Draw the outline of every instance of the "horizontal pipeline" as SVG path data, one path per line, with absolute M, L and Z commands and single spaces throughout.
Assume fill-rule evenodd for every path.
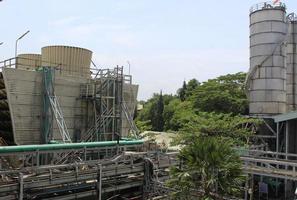
M 105 147 L 113 147 L 118 145 L 119 146 L 126 146 L 141 145 L 145 142 L 142 140 L 123 140 L 119 141 L 108 141 L 92 142 L 72 143 L 49 144 L 32 145 L 28 145 L 8 146 L 1 146 L 0 149 L 0 154 L 3 153 L 12 153 L 22 152 L 43 151 L 59 150 L 76 149 L 88 148 Z

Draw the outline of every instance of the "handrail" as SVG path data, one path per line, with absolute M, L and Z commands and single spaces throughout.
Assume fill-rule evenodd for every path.
M 286 10 L 286 4 L 281 2 L 267 1 L 268 2 L 263 2 L 253 5 L 250 9 L 250 13 L 252 13 L 256 11 L 265 9 L 280 8 Z
M 82 70 L 76 70 L 70 69 L 72 70 L 67 70 L 70 66 L 59 63 L 50 62 L 45 60 L 39 60 L 28 58 L 18 57 L 14 57 L 1 61 L 0 62 L 0 69 L 7 68 L 15 68 L 20 67 L 29 68 L 37 70 L 41 67 L 43 66 L 47 67 L 51 66 L 57 71 L 64 72 L 68 73 L 66 72 L 72 73 L 69 75 L 81 75 L 83 68 L 79 68 L 79 66 L 74 66 L 77 67 Z M 99 69 L 90 67 L 90 77 L 91 77 L 96 79 L 98 75 L 101 75 L 101 78 L 104 78 L 105 74 L 112 78 L 114 69 L 104 68 Z M 130 75 L 126 75 L 122 74 L 125 83 L 132 84 L 132 76 Z M 42 66 L 39 66 L 35 63 L 41 63 Z M 21 62 L 23 59 L 24 63 L 26 61 L 28 62 L 25 64 Z

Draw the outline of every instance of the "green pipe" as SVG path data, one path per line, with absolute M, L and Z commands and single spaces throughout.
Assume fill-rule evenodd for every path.
M 144 143 L 144 141 L 142 140 L 138 140 L 122 141 L 123 140 L 119 141 L 119 143 L 116 141 L 109 141 L 93 142 L 73 143 L 52 144 L 31 145 L 8 146 L 1 146 L 0 149 L 0 154 L 3 153 L 12 153 L 23 152 L 42 151 L 60 150 L 75 149 L 89 148 L 104 147 L 112 147 L 117 146 L 117 144 L 120 146 L 125 146 L 140 145 Z

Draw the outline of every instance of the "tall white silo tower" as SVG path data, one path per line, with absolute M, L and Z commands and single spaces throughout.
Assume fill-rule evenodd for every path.
M 250 11 L 250 70 L 247 77 L 247 83 L 250 114 L 253 115 L 263 115 L 268 116 L 286 112 L 286 70 L 285 66 L 286 58 L 286 48 L 284 44 L 287 36 L 286 11 L 286 6 L 282 3 L 275 4 L 266 2 L 253 6 Z
M 296 51 L 297 47 L 297 19 L 296 15 L 293 13 L 288 16 L 288 25 L 289 23 L 288 33 L 289 33 L 287 41 L 287 57 L 286 61 L 287 69 L 287 109 L 289 111 L 297 110 L 297 59 L 297 55 Z

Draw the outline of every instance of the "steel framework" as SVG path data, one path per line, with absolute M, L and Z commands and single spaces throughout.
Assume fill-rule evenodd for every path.
M 81 98 L 86 101 L 93 106 L 93 111 L 94 119 L 92 127 L 83 135 L 81 141 L 98 141 L 119 140 L 121 137 L 122 114 L 123 92 L 124 75 L 123 74 L 123 67 L 118 66 L 113 69 L 100 69 L 92 81 L 91 79 L 91 83 L 81 86 Z
M 71 142 L 71 138 L 68 131 L 67 126 L 64 119 L 62 110 L 59 103 L 57 96 L 55 95 L 53 83 L 54 79 L 54 75 L 55 69 L 48 67 L 42 67 L 43 77 L 44 90 L 43 101 L 43 136 L 43 142 L 46 144 L 50 142 L 52 140 L 56 140 L 56 138 L 53 138 L 52 132 L 53 126 L 53 117 L 55 118 L 59 131 L 61 135 L 62 142 L 66 143 L 67 142 Z

